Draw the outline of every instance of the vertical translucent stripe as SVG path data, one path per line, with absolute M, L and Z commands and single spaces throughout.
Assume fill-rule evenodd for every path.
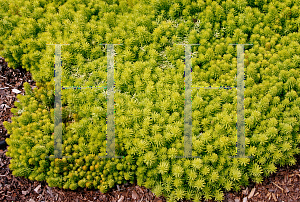
M 54 76 L 55 84 L 55 94 L 54 113 L 54 157 L 57 158 L 62 158 L 62 121 L 61 102 L 61 75 L 62 71 L 61 62 L 61 45 L 56 43 L 55 48 L 55 78 Z
M 68 44 L 46 44 L 49 45 L 55 45 L 55 58 L 54 75 L 55 87 L 54 85 L 55 91 L 54 114 L 54 157 L 52 156 L 46 156 L 46 158 L 60 158 L 60 159 L 64 157 L 66 158 L 70 158 L 72 156 L 62 156 L 62 118 L 61 91 L 61 77 L 62 73 L 61 54 L 61 46 L 64 45 L 70 45 Z
M 115 140 L 114 135 L 115 135 L 114 114 L 114 54 L 113 56 L 114 49 L 113 44 L 107 44 L 107 58 L 108 62 L 107 71 L 107 158 L 111 158 L 115 157 Z
M 107 142 L 106 149 L 107 155 L 105 156 L 97 156 L 100 158 L 125 158 L 122 156 L 115 156 L 115 134 L 114 113 L 114 45 L 123 45 L 121 44 L 99 44 L 102 45 L 107 45 Z
M 185 87 L 185 94 L 184 115 L 184 156 L 187 157 L 192 157 L 192 100 L 191 96 L 192 90 L 191 86 L 192 84 L 192 77 L 191 70 L 192 72 L 191 59 L 191 45 L 186 43 L 185 48 L 185 68 L 184 73 L 185 81 L 184 79 Z
M 244 110 L 244 92 L 245 88 L 244 75 L 244 45 L 238 44 L 237 47 L 237 157 L 241 158 L 245 156 L 245 129 Z
M 237 124 L 237 130 L 236 151 L 236 156 L 229 156 L 232 158 L 254 158 L 250 156 L 245 156 L 245 127 L 244 106 L 244 97 L 245 85 L 244 78 L 245 80 L 244 67 L 244 46 L 247 45 L 251 45 L 249 44 L 229 44 L 232 45 L 237 45 L 237 121 L 236 126 Z
M 199 44 L 175 44 L 178 45 L 185 45 L 185 61 L 184 76 L 185 94 L 184 115 L 184 156 L 176 156 L 176 158 L 200 158 L 200 156 L 192 156 L 192 76 L 191 51 L 191 46 L 194 45 L 201 45 Z

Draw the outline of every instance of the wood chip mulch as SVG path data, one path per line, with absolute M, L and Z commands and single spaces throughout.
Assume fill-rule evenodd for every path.
M 11 171 L 8 166 L 11 158 L 6 156 L 7 146 L 0 150 L 0 201 L 7 202 L 18 201 L 23 202 L 47 202 L 58 201 L 69 202 L 79 202 L 83 201 L 88 202 L 92 201 L 115 202 L 166 202 L 165 198 L 161 197 L 155 197 L 153 193 L 148 189 L 132 184 L 118 185 L 105 194 L 102 193 L 98 190 L 78 189 L 74 191 L 48 187 L 46 182 L 31 181 L 22 177 L 17 177 L 13 176 Z M 240 192 L 225 192 L 225 202 L 265 202 L 269 201 L 282 202 L 300 202 L 300 154 L 297 157 L 297 164 L 293 166 L 280 167 L 277 172 L 264 180 L 262 184 L 256 184 L 252 182 L 247 188 L 242 188 Z M 3 126 L 3 121 L 11 121 L 12 114 L 10 109 L 15 107 L 16 95 L 20 93 L 24 95 L 23 83 L 28 82 L 34 88 L 36 83 L 31 80 L 31 74 L 20 68 L 15 70 L 8 67 L 4 59 L 0 56 L 0 142 L 9 137 L 6 130 Z M 181 200 L 181 202 L 190 202 L 187 200 Z M 214 202 L 212 199 L 208 202 Z

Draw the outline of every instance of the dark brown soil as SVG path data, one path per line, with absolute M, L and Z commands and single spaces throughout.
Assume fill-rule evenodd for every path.
M 47 183 L 31 181 L 22 177 L 14 177 L 9 167 L 10 158 L 5 155 L 7 148 L 0 150 L 0 201 L 6 202 L 7 201 L 33 202 L 42 201 L 46 202 L 59 201 L 73 201 L 77 202 L 86 201 L 125 202 L 137 201 L 140 202 L 165 202 L 166 200 L 162 197 L 158 198 L 148 189 L 130 184 L 119 186 L 104 194 L 97 190 L 78 189 L 77 191 L 66 190 L 48 187 Z M 239 193 L 233 192 L 226 192 L 224 201 L 229 202 L 261 202 L 265 201 L 292 202 L 300 202 L 300 156 L 299 154 L 296 166 L 287 166 L 279 168 L 278 172 L 265 179 L 261 185 L 250 183 L 248 188 L 244 188 Z M 3 125 L 3 121 L 11 121 L 12 114 L 10 109 L 15 107 L 14 105 L 17 93 L 12 92 L 13 88 L 22 91 L 19 93 L 24 94 L 23 84 L 26 80 L 34 88 L 35 82 L 31 80 L 31 74 L 22 69 L 12 69 L 7 67 L 7 63 L 0 56 L 0 141 L 6 139 L 9 135 Z M 181 201 L 189 202 L 186 199 Z

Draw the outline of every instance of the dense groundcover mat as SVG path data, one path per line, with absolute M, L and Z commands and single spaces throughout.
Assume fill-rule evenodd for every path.
M 170 202 L 184 198 L 196 201 L 203 199 L 224 200 L 224 190 L 239 190 L 241 186 L 247 186 L 250 180 L 260 183 L 264 177 L 276 172 L 277 166 L 296 164 L 294 155 L 299 153 L 300 87 L 300 33 L 300 1 L 271 1 L 267 0 L 255 1 L 199 1 L 184 0 L 102 1 L 98 0 L 86 1 L 79 0 L 49 1 L 0 0 L 0 53 L 11 67 L 17 68 L 21 66 L 31 72 L 38 88 L 33 89 L 25 82 L 26 95 L 18 95 L 17 108 L 11 109 L 15 115 L 11 123 L 3 122 L 11 137 L 6 140 L 9 146 L 6 154 L 12 158 L 10 168 L 15 176 L 23 176 L 32 180 L 45 181 L 51 186 L 75 190 L 79 187 L 96 188 L 103 192 L 126 181 L 150 188 L 158 196 L 164 195 Z M 115 141 L 116 155 L 125 157 L 120 159 L 98 158 L 106 155 L 106 112 L 107 106 L 105 89 L 62 90 L 63 154 L 72 158 L 55 159 L 46 157 L 54 154 L 54 47 L 45 43 L 54 44 L 67 43 L 71 45 L 62 47 L 62 86 L 93 86 L 107 84 L 107 52 L 105 46 L 98 44 L 124 44 L 115 46 L 114 60 L 115 100 Z M 175 43 L 200 44 L 192 47 L 192 83 L 196 86 L 236 86 L 237 62 L 237 48 L 228 44 L 254 44 L 245 48 L 245 100 L 245 154 L 254 158 L 231 158 L 236 152 L 237 89 L 192 89 L 192 96 L 192 155 L 202 158 L 174 158 L 184 155 L 184 86 L 185 48 Z

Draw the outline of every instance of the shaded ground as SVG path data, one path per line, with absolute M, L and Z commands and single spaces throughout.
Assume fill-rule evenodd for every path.
M 7 149 L 0 150 L 0 201 L 7 202 L 5 201 L 35 202 L 39 201 L 50 202 L 54 201 L 75 202 L 87 201 L 120 202 L 129 202 L 133 201 L 144 202 L 164 202 L 166 201 L 163 197 L 157 198 L 148 188 L 140 187 L 135 184 L 130 184 L 119 186 L 104 194 L 97 190 L 78 189 L 77 191 L 66 190 L 48 187 L 46 182 L 34 182 L 22 177 L 14 177 L 9 169 L 10 158 L 5 155 Z M 300 155 L 297 155 L 297 165 L 291 167 L 287 166 L 279 168 L 278 172 L 265 179 L 261 185 L 250 183 L 249 188 L 244 188 L 239 192 L 226 192 L 224 201 L 229 202 L 261 202 L 265 201 L 300 202 Z M 3 121 L 11 121 L 12 114 L 10 111 L 11 108 L 15 107 L 13 103 L 16 101 L 16 95 L 19 93 L 24 94 L 23 83 L 28 82 L 34 88 L 35 82 L 31 80 L 31 74 L 22 69 L 18 69 L 14 70 L 7 67 L 7 63 L 0 56 L 0 141 L 8 137 L 7 131 L 3 126 Z M 13 88 L 21 91 L 17 93 L 13 92 Z M 189 202 L 186 200 L 180 200 L 183 202 Z M 215 202 L 210 199 L 209 202 Z

